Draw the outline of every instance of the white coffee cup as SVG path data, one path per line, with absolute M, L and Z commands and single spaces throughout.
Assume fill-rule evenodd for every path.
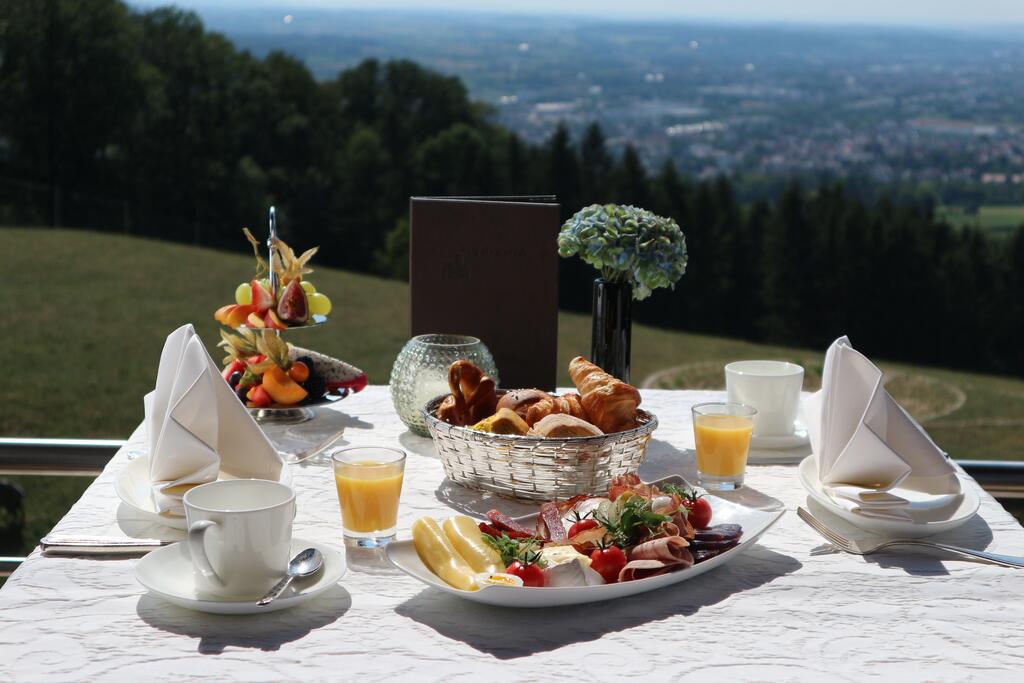
M 729 402 L 741 403 L 755 408 L 758 412 L 754 419 L 753 433 L 757 436 L 788 436 L 794 433 L 794 425 L 798 416 L 804 369 L 797 364 L 781 361 L 751 360 L 730 363 L 725 366 L 726 385 Z
M 183 498 L 188 529 L 187 542 L 192 561 L 197 589 L 203 593 L 232 598 L 261 596 L 285 575 L 291 549 L 292 525 L 296 510 L 294 491 L 288 486 L 274 481 L 254 479 L 218 481 L 198 486 L 188 491 Z

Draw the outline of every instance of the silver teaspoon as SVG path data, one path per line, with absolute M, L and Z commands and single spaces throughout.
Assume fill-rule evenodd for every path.
M 316 548 L 307 548 L 298 553 L 289 563 L 286 572 L 286 576 L 279 581 L 257 604 L 261 606 L 269 604 L 281 594 L 291 583 L 294 579 L 308 577 L 319 571 L 323 565 L 323 556 Z

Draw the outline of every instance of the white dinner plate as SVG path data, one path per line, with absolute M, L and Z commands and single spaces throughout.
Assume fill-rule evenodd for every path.
M 332 547 L 319 543 L 298 538 L 292 538 L 289 556 L 293 557 L 304 549 L 312 547 L 320 551 L 324 558 L 324 568 L 313 577 L 303 580 L 297 580 L 270 604 L 263 606 L 256 605 L 258 598 L 248 599 L 218 598 L 198 592 L 195 585 L 192 564 L 186 542 L 176 543 L 151 552 L 140 559 L 135 568 L 135 579 L 152 594 L 177 606 L 198 611 L 219 614 L 256 614 L 286 609 L 308 601 L 335 585 L 344 575 L 347 567 L 344 556 Z
M 813 499 L 831 513 L 857 527 L 873 533 L 892 538 L 919 538 L 951 530 L 970 520 L 980 507 L 980 499 L 973 484 L 958 473 L 960 479 L 962 495 L 943 496 L 937 504 L 935 497 L 918 495 L 908 490 L 893 489 L 894 493 L 905 497 L 912 502 L 905 508 L 912 520 L 908 521 L 865 516 L 837 505 L 825 491 L 818 476 L 816 458 L 809 456 L 800 463 L 799 472 L 801 483 Z
M 151 494 L 152 486 L 149 477 L 149 460 L 147 454 L 130 461 L 120 473 L 115 481 L 115 491 L 122 502 L 148 520 L 173 528 L 183 530 L 187 529 L 185 517 L 158 512 Z M 292 479 L 290 468 L 285 464 L 282 468 L 279 482 L 290 486 Z M 235 478 L 222 472 L 220 478 L 225 479 Z
M 696 577 L 734 559 L 754 544 L 761 535 L 782 516 L 785 510 L 781 505 L 769 510 L 751 508 L 713 496 L 707 495 L 713 511 L 712 525 L 729 523 L 741 525 L 743 534 L 737 546 L 692 567 L 657 576 L 619 583 L 579 587 L 548 587 L 536 588 L 489 586 L 476 591 L 467 591 L 454 588 L 439 578 L 421 561 L 411 540 L 393 541 L 386 546 L 387 557 L 400 570 L 428 585 L 450 594 L 481 603 L 506 607 L 540 608 L 602 601 L 651 591 Z M 516 519 L 528 527 L 535 525 L 536 514 Z M 686 483 L 681 477 L 672 476 L 651 483 Z

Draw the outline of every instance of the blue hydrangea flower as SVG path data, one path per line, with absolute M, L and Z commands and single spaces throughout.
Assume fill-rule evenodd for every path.
M 673 287 L 686 270 L 688 256 L 684 234 L 674 219 L 661 217 L 641 208 L 627 205 L 595 204 L 580 210 L 562 225 L 558 240 L 559 253 L 563 258 L 578 255 L 587 263 L 599 270 L 606 281 L 629 283 L 632 287 L 634 299 L 641 300 L 649 297 L 653 290 L 662 287 Z

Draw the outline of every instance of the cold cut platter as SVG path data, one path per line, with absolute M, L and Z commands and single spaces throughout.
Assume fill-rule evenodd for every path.
M 387 557 L 398 569 L 430 586 L 465 599 L 498 606 L 539 608 L 602 601 L 643 593 L 694 578 L 738 557 L 758 540 L 785 512 L 781 503 L 765 510 L 709 495 L 698 497 L 683 477 L 673 476 L 644 484 L 632 474 L 614 482 L 607 496 L 581 496 L 542 504 L 537 514 L 511 519 L 492 509 L 482 521 L 459 515 L 440 522 L 424 517 L 412 524 L 412 539 L 392 542 L 387 547 Z

